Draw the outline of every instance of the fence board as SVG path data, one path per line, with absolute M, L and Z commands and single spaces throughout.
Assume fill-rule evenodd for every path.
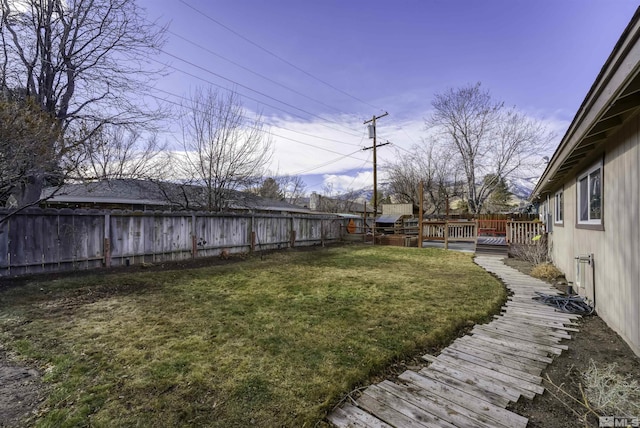
M 0 226 L 0 276 L 17 275 L 37 272 L 95 268 L 109 263 L 113 266 L 219 255 L 223 249 L 231 253 L 249 252 L 252 247 L 252 237 L 255 233 L 257 250 L 264 250 L 317 244 L 339 240 L 349 220 L 335 216 L 246 214 L 217 214 L 198 212 L 133 212 L 119 211 L 30 209 L 15 215 Z M 0 209 L 0 215 L 7 212 Z

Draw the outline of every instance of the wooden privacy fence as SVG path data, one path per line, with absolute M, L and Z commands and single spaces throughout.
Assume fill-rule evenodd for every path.
M 13 216 L 0 226 L 0 276 L 19 275 L 33 273 L 159 262 L 218 255 L 224 250 L 230 254 L 322 244 L 340 240 L 347 220 L 330 215 L 221 214 L 194 212 L 133 212 L 121 211 L 30 209 Z
M 498 236 L 505 236 L 507 227 L 508 220 L 502 219 L 477 219 L 478 227 L 478 234 L 482 236 L 483 235 Z

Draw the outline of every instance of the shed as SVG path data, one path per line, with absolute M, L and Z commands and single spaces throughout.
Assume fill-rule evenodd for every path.
M 388 215 L 382 215 L 376 218 L 376 230 L 381 233 L 401 233 L 403 226 L 403 216 L 399 214 L 390 214 Z

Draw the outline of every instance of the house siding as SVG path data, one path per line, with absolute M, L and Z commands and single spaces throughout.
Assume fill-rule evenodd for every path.
M 575 256 L 594 254 L 596 311 L 604 321 L 627 341 L 636 354 L 640 355 L 640 117 L 637 115 L 628 121 L 607 141 L 603 164 L 603 220 L 604 230 L 590 230 L 577 227 L 577 175 L 564 183 L 564 227 L 555 227 L 550 235 L 550 253 L 553 261 L 566 275 L 569 281 L 576 283 Z M 583 264 L 586 271 L 585 284 L 576 291 L 592 300 L 594 296 L 593 286 L 594 282 L 590 265 Z

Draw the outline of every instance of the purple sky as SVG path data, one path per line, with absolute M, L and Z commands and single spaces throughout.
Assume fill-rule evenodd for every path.
M 364 135 L 364 120 L 388 110 L 390 115 L 379 121 L 378 135 L 405 149 L 419 142 L 434 93 L 480 81 L 498 99 L 548 123 L 561 137 L 638 5 L 630 0 L 415 0 L 398 1 L 330 0 L 314 1 L 288 0 L 140 0 L 150 18 L 170 23 L 166 53 L 157 59 L 201 78 L 175 71 L 158 82 L 159 88 L 173 95 L 161 94 L 177 102 L 198 86 L 212 84 L 241 93 L 246 109 L 261 110 L 273 129 L 275 142 L 274 171 L 303 174 L 311 190 L 321 190 L 323 183 L 332 182 L 337 189 L 364 187 L 370 184 L 370 159 L 365 151 L 341 158 L 371 143 Z M 380 162 L 394 155 L 394 149 L 380 150 Z

